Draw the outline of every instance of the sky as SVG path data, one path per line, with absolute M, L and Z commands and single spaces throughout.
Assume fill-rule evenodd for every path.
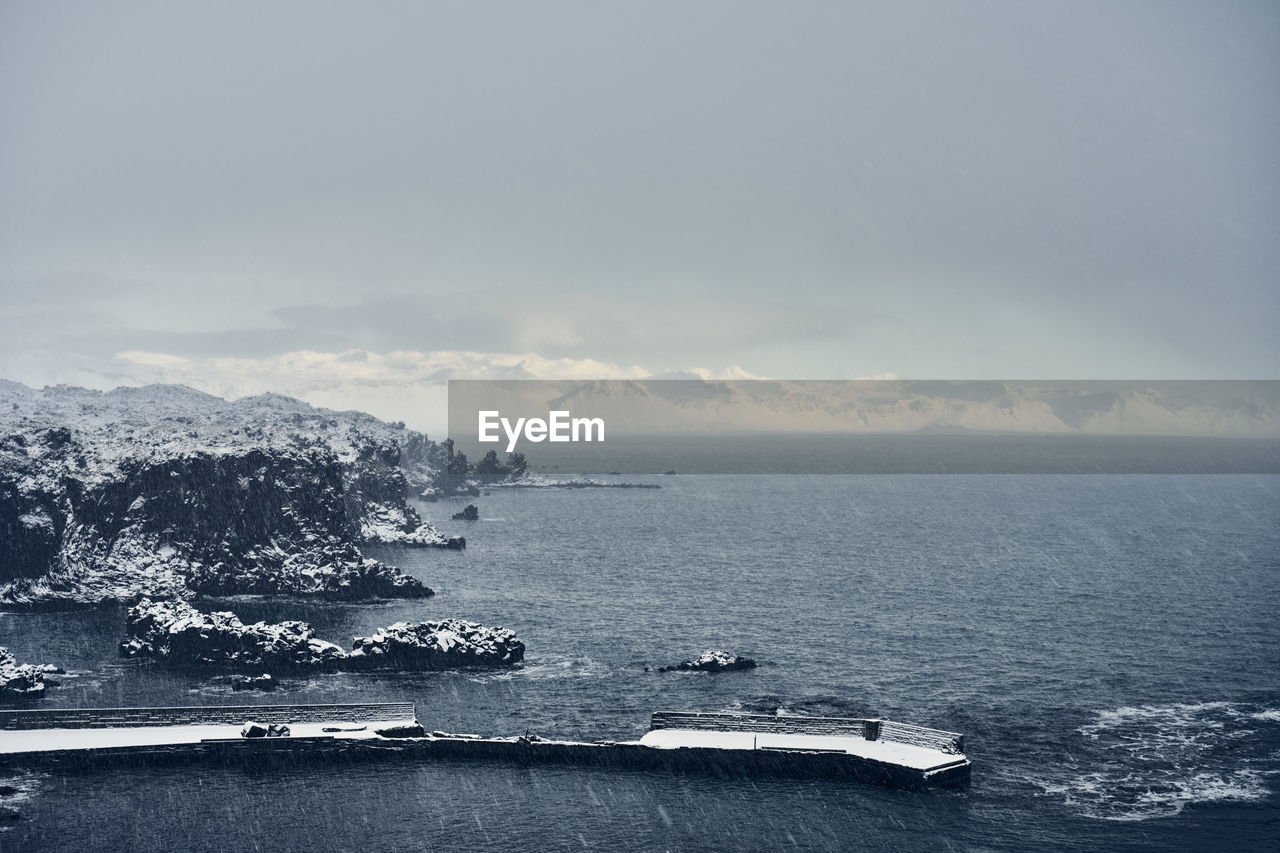
M 387 416 L 443 377 L 687 375 L 798 378 L 1278 378 L 1280 371 L 1280 109 L 1280 5 L 1270 2 L 1004 2 L 394 3 L 0 3 L 0 376 L 35 385 L 63 382 L 99 387 L 175 380 L 228 396 L 271 390 Z

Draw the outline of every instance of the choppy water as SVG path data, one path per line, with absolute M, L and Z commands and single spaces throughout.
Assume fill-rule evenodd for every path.
M 241 599 L 218 602 L 246 619 L 304 618 L 335 642 L 399 619 L 456 616 L 513 627 L 530 647 L 524 667 L 502 673 L 340 674 L 287 679 L 286 691 L 259 698 L 232 693 L 225 681 L 114 656 L 124 611 L 0 615 L 0 639 L 26 660 L 60 662 L 74 672 L 44 706 L 413 699 L 427 727 L 500 734 L 524 732 L 612 739 L 638 736 L 654 708 L 871 715 L 963 731 L 976 768 L 965 792 L 906 793 L 834 782 L 721 780 L 699 776 L 492 764 L 407 763 L 304 767 L 278 773 L 192 767 L 20 775 L 12 804 L 25 818 L 0 834 L 3 849 L 233 850 L 786 850 L 1267 849 L 1280 834 L 1280 478 L 1261 476 L 1113 476 L 690 476 L 655 478 L 662 490 L 501 491 L 480 500 L 481 522 L 440 524 L 469 538 L 467 552 L 379 550 L 438 590 L 433 600 L 368 605 Z M 714 676 L 643 671 L 718 646 L 762 661 L 758 670 Z M 425 516 L 446 520 L 456 504 L 424 505 Z

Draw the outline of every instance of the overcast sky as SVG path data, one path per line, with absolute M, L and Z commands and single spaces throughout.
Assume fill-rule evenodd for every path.
M 415 377 L 539 364 L 549 373 L 659 372 L 695 368 L 792 378 L 910 377 L 1269 378 L 1280 376 L 1280 5 L 1273 2 L 731 3 L 0 3 L 0 376 L 29 382 L 68 381 L 105 385 L 162 378 L 289 391 L 298 364 L 317 382 L 376 381 L 388 365 Z

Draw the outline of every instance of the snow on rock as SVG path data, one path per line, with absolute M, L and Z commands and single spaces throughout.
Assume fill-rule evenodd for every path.
M 465 537 L 446 537 L 430 524 L 419 520 L 412 508 L 378 505 L 364 515 L 361 524 L 361 539 L 365 542 L 385 544 L 398 544 L 417 547 L 433 547 L 459 550 L 466 547 Z
M 263 673 L 262 675 L 255 677 L 238 678 L 232 682 L 232 687 L 233 691 L 261 691 L 266 692 L 273 691 L 279 686 L 277 681 L 268 673 Z
M 124 388 L 105 393 L 61 386 L 38 391 L 0 380 L 0 606 L 59 606 L 155 598 L 186 598 L 198 593 L 312 594 L 346 599 L 427 596 L 432 592 L 412 577 L 359 554 L 365 541 L 448 548 L 465 547 L 423 523 L 406 499 L 421 488 L 446 488 L 444 449 L 422 435 L 359 413 L 322 410 L 275 394 L 229 402 L 179 386 Z
M 355 637 L 352 653 L 316 637 L 310 625 L 297 621 L 245 624 L 232 612 L 203 613 L 184 601 L 152 601 L 146 598 L 129 610 L 121 653 L 130 657 L 148 657 L 171 663 L 190 665 L 209 665 L 260 672 L 263 668 L 390 669 L 412 670 L 507 665 L 522 661 L 525 647 L 508 628 L 491 628 L 458 619 L 418 623 L 400 622 L 379 630 L 371 637 Z
M 6 647 L 0 647 L 0 701 L 11 701 L 38 698 L 43 695 L 46 687 L 57 683 L 44 678 L 46 674 L 63 672 L 61 668 L 51 665 L 19 664 L 13 654 Z
M 121 654 L 131 657 L 149 657 L 173 663 L 260 669 L 264 668 L 337 667 L 347 655 L 339 646 L 316 638 L 310 625 L 297 621 L 245 624 L 232 612 L 202 613 L 183 601 L 153 601 L 144 599 L 128 611 L 125 636 L 120 645 Z
M 464 620 L 450 619 L 414 623 L 398 622 L 378 631 L 370 637 L 356 637 L 348 661 L 348 668 L 390 668 L 417 670 L 464 666 L 498 666 L 514 664 L 523 660 L 525 646 L 511 630 L 502 627 L 490 628 Z
M 673 666 L 659 668 L 658 672 L 679 671 L 719 672 L 755 668 L 758 664 L 752 659 L 738 656 L 719 650 L 711 650 L 705 652 L 695 659 L 687 660 Z

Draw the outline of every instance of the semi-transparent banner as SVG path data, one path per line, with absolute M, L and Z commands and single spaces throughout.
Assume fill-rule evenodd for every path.
M 522 460 L 528 471 L 549 474 L 777 473 L 781 474 L 942 473 L 1093 473 L 1200 474 L 1280 473 L 1280 380 L 1137 381 L 707 380 L 635 380 L 452 380 L 448 382 L 449 434 L 456 452 L 492 471 Z

